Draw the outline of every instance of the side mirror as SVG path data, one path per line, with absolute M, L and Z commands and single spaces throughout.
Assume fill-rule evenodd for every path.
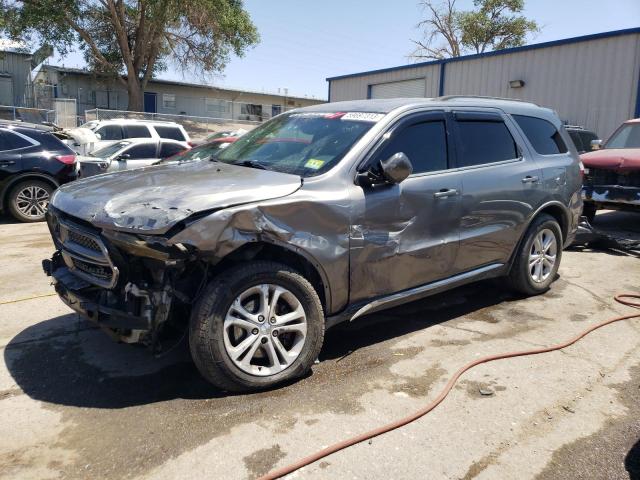
M 400 152 L 393 155 L 387 159 L 380 162 L 382 174 L 386 182 L 393 184 L 398 184 L 405 180 L 408 176 L 412 174 L 413 170 L 412 164 L 407 155 L 402 152 Z
M 117 158 L 118 161 L 123 161 L 128 159 L 131 158 L 130 154 L 124 153 L 122 154 L 120 154 Z
M 590 143 L 591 150 L 594 151 L 599 150 L 602 148 L 603 142 L 601 139 L 595 139 L 597 140 L 592 140 Z

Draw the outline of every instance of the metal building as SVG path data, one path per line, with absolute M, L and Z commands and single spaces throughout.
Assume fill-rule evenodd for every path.
M 15 106 L 28 106 L 30 98 L 29 87 L 30 83 L 31 59 L 31 54 L 22 44 L 8 40 L 0 39 L 0 105 Z
M 596 132 L 605 139 L 623 121 L 640 115 L 640 27 L 531 45 L 487 53 L 414 64 L 329 78 L 329 101 L 335 101 L 372 98 L 417 97 L 434 97 L 446 95 L 483 95 L 526 100 L 555 109 L 566 123 L 583 126 Z

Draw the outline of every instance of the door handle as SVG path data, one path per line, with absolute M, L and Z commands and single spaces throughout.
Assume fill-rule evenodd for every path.
M 526 177 L 522 179 L 522 183 L 536 183 L 539 181 L 539 177 L 537 176 L 526 176 Z
M 0 161 L 0 166 L 7 166 L 14 165 L 15 163 L 15 161 L 11 160 L 2 160 L 4 161 Z
M 459 192 L 455 189 L 441 189 L 440 191 L 436 192 L 433 194 L 434 198 L 438 199 L 445 198 L 459 194 L 457 193 Z

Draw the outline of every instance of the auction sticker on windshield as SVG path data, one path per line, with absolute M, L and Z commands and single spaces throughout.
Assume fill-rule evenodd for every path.
M 325 162 L 324 160 L 316 159 L 309 159 L 305 164 L 305 168 L 316 170 L 320 169 L 324 164 Z
M 377 122 L 381 120 L 385 115 L 380 113 L 358 112 L 350 112 L 341 117 L 342 120 L 360 121 L 373 122 Z

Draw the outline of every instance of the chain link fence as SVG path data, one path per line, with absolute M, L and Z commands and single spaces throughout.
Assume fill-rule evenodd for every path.
M 182 125 L 189 134 L 192 139 L 197 140 L 202 139 L 208 135 L 219 131 L 236 130 L 241 129 L 250 130 L 261 123 L 260 121 L 244 120 L 221 118 L 166 114 L 114 110 L 95 108 L 97 109 L 86 110 L 84 117 L 86 122 L 97 120 L 110 120 L 123 118 L 156 121 L 166 121 L 175 122 Z

